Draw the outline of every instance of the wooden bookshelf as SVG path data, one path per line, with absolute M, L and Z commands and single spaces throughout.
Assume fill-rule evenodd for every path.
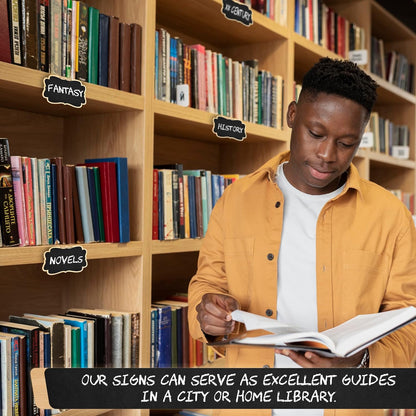
M 152 241 L 152 181 L 154 164 L 183 163 L 185 169 L 208 169 L 216 173 L 250 173 L 277 153 L 289 148 L 290 132 L 289 128 L 278 129 L 247 122 L 247 138 L 241 142 L 216 137 L 212 130 L 214 114 L 157 100 L 154 96 L 155 29 L 163 27 L 188 43 L 201 43 L 236 60 L 259 59 L 259 68 L 284 76 L 284 109 L 293 99 L 293 81 L 299 82 L 310 66 L 324 56 L 339 57 L 333 53 L 294 32 L 294 0 L 288 0 L 288 23 L 283 26 L 254 11 L 252 26 L 247 27 L 227 19 L 221 13 L 222 2 L 218 0 L 124 0 L 120 1 L 86 0 L 87 5 L 96 7 L 104 13 L 117 16 L 123 21 L 140 24 L 143 29 L 142 54 L 142 94 L 138 95 L 86 83 L 88 104 L 79 109 L 61 105 L 48 104 L 42 96 L 43 79 L 49 74 L 0 62 L 0 118 L 1 136 L 9 138 L 11 153 L 36 157 L 63 156 L 66 163 L 80 163 L 91 157 L 123 156 L 128 157 L 131 243 L 123 244 L 96 243 L 83 245 L 88 251 L 89 266 L 80 274 L 51 277 L 42 272 L 43 253 L 51 246 L 0 248 L 0 319 L 7 319 L 8 315 L 26 312 L 43 313 L 62 313 L 69 307 L 102 308 L 139 311 L 141 315 L 141 338 L 140 365 L 148 368 L 150 361 L 150 306 L 152 301 L 162 299 L 168 289 L 185 288 L 196 269 L 197 255 L 203 240 Z M 403 191 L 416 193 L 416 96 L 374 76 L 380 86 L 375 109 L 397 124 L 407 123 L 410 131 L 410 160 L 402 160 L 360 149 L 354 161 L 363 177 L 376 181 L 386 187 L 401 187 Z M 387 50 L 397 49 L 416 65 L 416 35 L 372 0 L 327 0 L 329 6 L 366 30 L 366 47 L 370 51 L 370 34 L 383 37 Z M 149 415 L 149 410 L 112 411 L 118 414 Z M 88 415 L 99 415 L 107 411 L 88 410 Z M 67 416 L 85 413 L 69 410 Z

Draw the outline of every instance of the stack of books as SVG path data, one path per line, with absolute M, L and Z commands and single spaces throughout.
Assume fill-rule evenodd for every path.
M 6 29 L 1 32 L 7 35 L 0 38 L 0 60 L 34 69 L 38 69 L 53 74 L 139 94 L 141 90 L 141 71 L 142 31 L 141 26 L 135 23 L 129 24 L 120 21 L 118 17 L 107 15 L 81 1 L 73 0 L 42 0 L 36 1 L 0 0 L 0 24 Z
M 214 205 L 223 193 L 224 189 L 242 176 L 238 174 L 214 174 L 209 170 L 202 169 L 190 170 L 183 170 L 183 164 L 156 165 L 153 172 L 153 218 L 152 239 L 167 240 L 182 238 L 199 238 L 204 236 L 207 230 L 209 218 Z
M 62 157 L 48 158 L 40 158 L 21 156 L 8 156 L 4 163 L 0 161 L 1 169 L 8 172 L 7 181 L 9 187 L 2 189 L 3 194 L 7 190 L 7 201 L 11 201 L 6 208 L 4 204 L 0 216 L 2 240 L 4 246 L 17 245 L 23 246 L 34 245 L 67 244 L 99 242 L 128 242 L 130 238 L 127 158 L 120 157 L 96 159 L 87 159 L 84 164 L 65 164 Z M 3 155 L 9 154 L 8 139 L 0 139 L 0 146 Z M 6 175 L 2 180 L 6 183 Z
M 139 313 L 96 309 L 80 309 L 74 308 L 61 315 L 41 315 L 26 313 L 21 316 L 10 315 L 9 321 L 0 321 L 0 390 L 2 401 L 1 406 L 5 415 L 12 414 L 35 416 L 39 414 L 39 410 L 34 403 L 30 380 L 30 370 L 37 367 L 46 368 L 90 368 L 94 367 L 135 368 L 139 367 L 140 319 Z

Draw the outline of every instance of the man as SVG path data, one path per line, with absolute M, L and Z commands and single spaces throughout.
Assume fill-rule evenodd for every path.
M 374 313 L 416 304 L 416 231 L 409 211 L 394 195 L 377 185 L 361 178 L 352 163 L 376 98 L 376 83 L 353 63 L 323 58 L 305 75 L 298 103 L 289 103 L 286 121 L 292 130 L 290 151 L 276 156 L 253 173 L 241 179 L 228 188 L 213 210 L 207 233 L 200 251 L 198 269 L 189 286 L 189 318 L 191 334 L 198 339 L 205 340 L 230 334 L 237 328 L 229 313 L 237 308 L 283 321 L 306 329 L 322 331 L 338 325 L 359 314 Z M 404 367 L 412 364 L 416 350 L 415 325 L 409 325 L 349 358 L 326 358 L 310 352 L 300 354 L 292 351 L 247 347 L 229 348 L 226 354 L 228 367 L 287 367 L 291 366 L 314 367 Z M 324 415 L 360 415 L 363 411 L 345 410 L 327 410 Z M 265 415 L 271 412 L 258 409 L 246 414 Z M 323 410 L 310 409 L 308 414 L 321 415 Z M 272 413 L 278 415 L 294 414 L 284 410 Z

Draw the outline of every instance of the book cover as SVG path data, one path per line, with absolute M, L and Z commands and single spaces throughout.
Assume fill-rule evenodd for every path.
M 50 0 L 49 5 L 49 56 L 50 64 L 49 69 L 50 73 L 60 76 L 62 75 L 62 0 Z
M 45 159 L 45 197 L 46 219 L 46 238 L 47 244 L 53 244 L 53 231 L 52 210 L 52 193 L 51 172 L 51 168 L 50 159 Z
M 77 185 L 80 208 L 81 218 L 83 234 L 85 243 L 89 243 L 94 241 L 94 235 L 91 210 L 89 194 L 89 188 L 88 183 L 87 170 L 86 166 L 80 166 L 76 165 L 75 169 Z
M 51 159 L 51 163 L 56 165 L 56 171 L 57 193 L 58 219 L 59 223 L 59 244 L 66 244 L 65 214 L 64 198 L 63 183 L 63 157 L 56 157 Z
M 119 58 L 119 90 L 130 92 L 131 88 L 131 28 L 129 24 L 120 21 L 119 28 L 119 43 L 120 41 L 119 49 L 120 53 Z
M 87 167 L 87 174 L 89 194 L 91 211 L 92 222 L 94 235 L 94 241 L 101 241 L 100 235 L 100 231 L 98 213 L 97 195 L 96 184 L 95 180 L 94 167 Z
M 163 172 L 158 171 L 158 236 L 159 240 L 164 240 L 164 194 L 163 187 L 164 189 L 163 180 Z
M 0 202 L 2 208 L 0 218 L 0 225 L 3 245 L 10 246 L 19 245 L 20 243 L 15 200 L 13 186 L 12 171 L 10 158 L 9 141 L 3 138 L 4 139 L 0 139 Z
M 38 27 L 39 6 L 38 1 L 24 1 L 25 9 L 25 14 L 24 12 L 25 20 L 25 66 L 34 69 L 39 69 L 39 62 L 38 39 L 39 36 L 38 31 L 39 25 Z
M 88 59 L 87 63 L 88 68 L 87 81 L 94 84 L 98 84 L 98 52 L 99 44 L 98 46 L 99 38 L 99 10 L 93 7 L 89 7 L 88 10 Z
M 114 16 L 109 16 L 109 37 L 108 60 L 108 87 L 118 89 L 119 87 L 119 18 Z
M 34 157 L 30 158 L 32 177 L 32 185 L 33 205 L 34 219 L 35 233 L 35 237 L 36 245 L 42 245 L 42 234 L 41 211 L 41 197 L 45 197 L 44 193 L 41 195 L 41 192 L 39 180 L 39 166 L 38 159 Z M 44 176 L 42 173 L 42 177 Z
M 172 323 L 171 310 L 170 306 L 166 305 L 161 305 L 156 304 L 152 305 L 157 308 L 157 336 L 156 341 L 157 351 L 157 355 L 156 368 L 166 368 L 171 367 L 171 347 L 172 349 L 171 339 Z
M 131 368 L 136 368 L 140 367 L 140 313 L 133 313 L 131 316 Z
M 125 242 L 130 241 L 129 201 L 128 169 L 127 158 L 121 157 L 112 157 L 108 158 L 85 159 L 87 165 L 95 166 L 99 167 L 102 199 L 104 222 L 105 226 L 106 240 L 110 239 L 114 241 Z
M 29 244 L 27 230 L 26 213 L 24 193 L 23 184 L 23 172 L 21 158 L 20 156 L 11 156 L 11 167 L 12 171 L 13 187 L 14 193 L 19 237 L 20 245 L 25 246 Z
M 20 4 L 19 0 L 8 0 L 9 26 L 11 30 L 11 60 L 13 64 L 19 65 L 23 65 L 22 42 L 22 26 Z
M 39 63 L 39 69 L 48 73 L 49 69 L 49 43 L 50 39 L 49 32 L 49 0 L 39 0 L 39 18 L 38 41 Z
M 205 46 L 200 44 L 190 45 L 190 48 L 196 51 L 196 55 L 197 65 L 195 66 L 196 72 L 194 76 L 196 76 L 197 87 L 198 91 L 198 106 L 194 108 L 198 108 L 205 111 L 207 110 L 207 97 L 206 90 L 207 92 L 206 73 L 206 67 Z
M 59 243 L 59 229 L 58 210 L 58 206 L 57 183 L 57 169 L 55 163 L 51 163 L 51 174 L 52 196 L 52 218 L 53 240 L 53 244 Z
M 73 13 L 72 0 L 67 0 L 66 17 L 66 53 L 64 65 L 64 71 L 67 78 L 72 78 L 72 67 L 71 69 L 72 61 L 72 36 L 73 22 L 72 24 L 73 17 Z
M 73 207 L 74 217 L 75 237 L 76 243 L 84 243 L 84 236 L 82 226 L 82 222 L 80 205 L 78 188 L 77 183 L 75 170 L 75 166 L 72 168 L 71 166 L 72 181 L 72 185 Z
M 153 173 L 152 196 L 152 240 L 158 240 L 158 232 L 159 234 L 158 225 L 159 221 L 158 214 L 158 209 L 159 179 L 158 181 L 159 174 L 157 169 L 153 169 Z
M 11 63 L 11 54 L 10 35 L 10 31 L 8 11 L 8 0 L 0 0 L 0 61 Z
M 416 321 L 416 307 L 410 306 L 405 308 L 370 314 L 359 315 L 333 328 L 320 332 L 303 330 L 273 319 L 239 310 L 235 310 L 231 314 L 233 319 L 244 324 L 247 332 L 243 336 L 231 339 L 220 344 L 234 343 L 238 344 L 271 346 L 284 349 L 291 349 L 299 351 L 305 351 L 309 350 L 328 357 L 348 357 L 367 347 L 382 338 L 406 325 Z M 250 336 L 251 331 L 260 329 L 271 333 L 266 335 Z
M 101 13 L 99 15 L 99 31 L 98 54 L 98 84 L 104 86 L 108 86 L 108 70 L 109 36 L 109 16 Z
M 142 27 L 136 23 L 130 24 L 131 30 L 131 63 L 130 86 L 130 90 L 132 93 L 141 94 L 141 82 L 142 72 L 141 68 L 142 62 Z
M 12 360 L 12 345 L 10 337 L 7 337 L 7 333 L 3 336 L 3 332 L 0 332 L 0 337 L 1 365 L 1 384 L 3 393 L 2 398 L 1 408 L 5 415 L 14 415 L 13 402 L 14 398 L 13 391 L 13 384 L 12 379 L 13 375 Z
M 88 45 L 89 41 L 88 36 L 89 32 L 88 31 L 88 6 L 84 2 L 80 1 L 78 3 L 78 53 L 77 57 L 78 61 L 76 76 L 76 79 L 83 81 L 88 81 Z
M 164 240 L 170 240 L 174 239 L 173 213 L 173 205 L 172 182 L 172 170 L 168 169 L 162 169 L 158 171 L 161 176 L 161 182 L 159 186 L 163 191 L 163 199 L 160 201 L 163 202 L 163 226 L 162 231 Z
M 63 167 L 63 184 L 64 204 L 65 220 L 66 238 L 68 244 L 73 244 L 76 242 L 75 233 L 74 207 L 73 192 L 73 178 L 74 176 L 72 171 L 76 168 L 74 165 L 65 164 Z

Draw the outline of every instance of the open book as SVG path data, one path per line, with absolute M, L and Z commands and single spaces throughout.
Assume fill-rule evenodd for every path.
M 233 311 L 231 315 L 235 321 L 244 323 L 247 331 L 258 330 L 266 330 L 272 334 L 250 337 L 249 331 L 241 337 L 211 344 L 237 344 L 263 346 L 291 349 L 301 351 L 314 351 L 321 355 L 330 357 L 334 356 L 347 357 L 352 355 L 398 329 L 416 320 L 416 307 L 410 306 L 405 308 L 372 314 L 359 315 L 331 329 L 322 332 L 308 331 L 279 322 L 275 320 L 239 310 Z

